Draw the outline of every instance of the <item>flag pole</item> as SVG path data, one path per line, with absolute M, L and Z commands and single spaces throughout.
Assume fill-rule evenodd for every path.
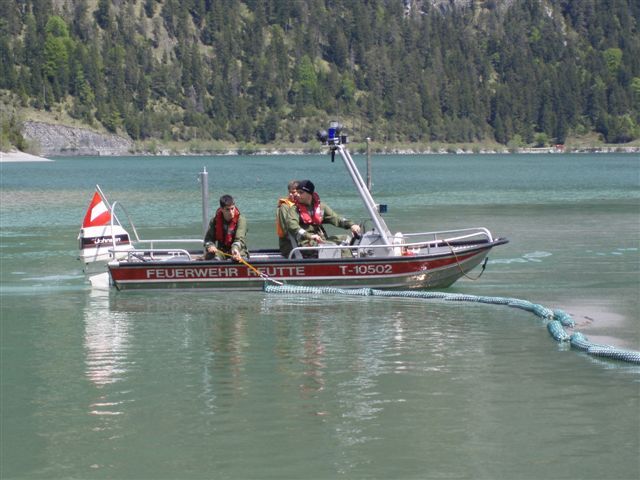
M 203 171 L 199 173 L 199 179 L 201 183 L 202 199 L 202 219 L 203 237 L 205 236 L 208 229 L 209 215 L 209 201 L 208 178 L 208 173 L 205 167 L 203 165 Z

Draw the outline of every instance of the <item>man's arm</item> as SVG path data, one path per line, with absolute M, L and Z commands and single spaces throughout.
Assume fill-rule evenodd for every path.
M 237 250 L 241 254 L 246 254 L 247 250 L 246 242 L 246 238 L 248 229 L 246 220 L 243 214 L 241 214 L 238 219 L 234 240 L 231 247 L 232 251 Z
M 204 241 L 204 245 L 211 244 L 215 245 L 215 215 L 210 221 L 208 229 L 205 235 Z
M 325 204 L 321 204 L 324 210 L 323 223 L 328 223 L 340 228 L 346 229 L 350 229 L 355 223 L 350 220 L 340 216 L 327 205 Z

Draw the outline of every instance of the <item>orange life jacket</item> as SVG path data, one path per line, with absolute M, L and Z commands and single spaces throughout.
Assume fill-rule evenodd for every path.
M 281 205 L 285 204 L 290 207 L 296 204 L 289 198 L 280 198 L 277 205 L 275 222 L 276 226 L 276 231 L 279 238 L 285 238 L 287 234 L 285 227 L 281 223 L 278 215 L 278 211 Z

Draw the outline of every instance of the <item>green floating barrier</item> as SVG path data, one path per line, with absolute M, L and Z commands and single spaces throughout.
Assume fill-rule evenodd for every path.
M 480 296 L 452 293 L 409 290 L 410 291 L 378 290 L 369 288 L 349 289 L 330 287 L 314 287 L 287 285 L 278 286 L 265 283 L 264 291 L 268 293 L 295 294 L 331 294 L 361 296 L 372 296 L 438 299 L 461 302 L 471 302 L 500 305 L 526 310 L 547 321 L 547 329 L 552 337 L 559 342 L 569 342 L 572 348 L 583 351 L 590 355 L 622 361 L 640 364 L 640 352 L 620 349 L 607 345 L 594 344 L 578 331 L 569 335 L 563 327 L 574 327 L 575 323 L 569 314 L 561 310 L 552 310 L 544 306 L 520 299 L 499 297 Z
M 547 328 L 549 332 L 554 339 L 559 342 L 565 342 L 570 340 L 570 337 L 564 329 L 561 322 L 557 320 L 552 320 L 547 324 Z
M 588 348 L 587 352 L 591 355 L 609 358 L 628 362 L 633 363 L 640 363 L 640 352 L 635 351 L 621 350 L 613 347 L 607 346 L 600 346 L 596 345 Z
M 570 327 L 574 327 L 575 323 L 570 315 L 565 312 L 561 310 L 553 310 L 554 318 L 560 321 L 563 326 Z
M 570 342 L 572 347 L 580 350 L 587 351 L 591 344 L 584 335 L 579 332 L 574 332 L 570 337 Z

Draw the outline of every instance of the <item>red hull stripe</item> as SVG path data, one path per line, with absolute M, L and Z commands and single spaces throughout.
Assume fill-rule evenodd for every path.
M 485 251 L 458 255 L 457 260 L 452 256 L 435 259 L 417 259 L 413 261 L 381 261 L 362 263 L 351 262 L 339 263 L 281 264 L 253 265 L 261 272 L 275 279 L 300 279 L 317 280 L 331 278 L 378 278 L 393 277 L 430 272 L 461 263 Z M 243 264 L 229 263 L 204 264 L 198 263 L 138 265 L 111 266 L 110 271 L 114 282 L 156 283 L 173 282 L 213 281 L 217 280 L 236 281 L 256 279 L 257 274 Z

